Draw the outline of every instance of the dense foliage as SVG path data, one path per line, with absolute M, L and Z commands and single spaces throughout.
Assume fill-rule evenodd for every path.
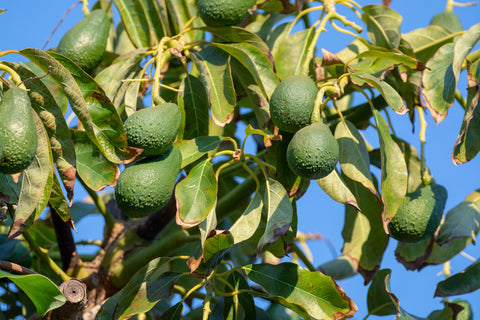
M 336 281 L 360 274 L 368 287 L 366 316 L 389 316 L 401 319 L 419 319 L 402 308 L 389 283 L 391 270 L 380 266 L 389 241 L 396 241 L 396 260 L 409 271 L 445 264 L 474 242 L 480 228 L 480 189 L 474 191 L 453 209 L 443 212 L 450 185 L 435 185 L 434 173 L 426 166 L 425 137 L 427 113 L 440 124 L 455 101 L 466 111 L 451 158 L 458 166 L 472 160 L 480 149 L 480 115 L 477 109 L 480 93 L 480 23 L 465 30 L 452 10 L 456 3 L 448 0 L 445 12 L 437 14 L 421 28 L 402 34 L 402 16 L 389 7 L 389 1 L 361 6 L 353 0 L 294 1 L 282 0 L 259 0 L 246 7 L 247 0 L 233 12 L 198 12 L 197 0 L 100 0 L 91 6 L 83 0 L 86 18 L 65 34 L 57 48 L 45 50 L 30 48 L 0 51 L 1 89 L 0 116 L 0 304 L 4 311 L 0 318 L 100 319 L 343 319 L 355 317 L 357 305 Z M 318 184 L 326 195 L 345 206 L 342 256 L 316 267 L 305 252 L 307 238 L 296 229 L 302 214 L 296 205 L 311 184 Z M 443 309 L 430 312 L 428 320 L 473 319 L 469 300 L 448 298 L 480 289 L 479 259 L 464 270 L 434 284 L 436 297 L 446 297 Z M 79 256 L 72 234 L 76 224 L 86 216 L 100 213 L 105 221 L 103 240 L 88 242 L 100 247 L 95 255 Z M 389 113 L 409 118 L 414 128 L 418 117 L 419 151 L 395 133 Z M 336 54 L 319 41 L 326 29 L 352 42 Z M 203 10 L 225 10 L 236 2 L 227 0 L 200 0 Z M 388 224 L 401 211 L 403 225 L 390 234 Z M 5 169 L 8 153 L 20 158 L 22 166 Z M 73 193 L 75 184 L 81 184 L 90 197 L 86 200 Z M 361 132 L 367 128 L 374 131 L 377 141 L 370 143 Z M 468 79 L 468 90 L 456 89 L 461 76 Z M 10 62 L 13 55 L 22 55 L 28 62 Z M 14 150 L 32 149 L 36 152 L 23 156 Z M 287 87 L 291 78 L 303 81 Z M 414 235 L 400 235 L 406 229 Z

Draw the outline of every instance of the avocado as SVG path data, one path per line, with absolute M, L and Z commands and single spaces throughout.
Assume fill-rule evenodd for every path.
M 206 25 L 214 27 L 225 27 L 238 25 L 246 16 L 249 8 L 256 4 L 256 0 L 198 0 L 198 9 L 200 17 Z
M 0 105 L 0 133 L 3 143 L 2 155 L 0 165 L 0 172 L 7 174 L 19 173 L 27 168 L 33 160 L 37 150 L 38 138 L 35 122 L 33 117 L 30 99 L 26 91 L 17 87 L 12 87 L 5 93 Z
M 149 156 L 154 156 L 163 154 L 167 150 L 168 150 L 175 140 L 179 130 L 182 116 L 179 107 L 173 103 L 166 103 L 139 110 L 131 115 L 124 124 L 128 145 L 132 147 L 144 149 L 142 155 Z
M 270 113 L 272 122 L 281 130 L 288 132 L 294 133 L 300 129 L 311 123 L 311 118 L 314 107 L 318 89 L 315 83 L 310 77 L 303 75 L 294 75 L 285 78 L 275 89 L 271 97 L 270 104 Z
M 330 129 L 325 123 L 313 123 L 312 125 L 304 127 L 295 133 L 287 148 L 287 162 L 291 170 L 299 176 L 305 179 L 319 179 L 325 177 L 334 170 L 339 158 L 339 146 Z
M 406 195 L 398 211 L 388 225 L 389 232 L 391 237 L 401 242 L 412 243 L 416 243 L 432 237 L 440 224 L 447 199 L 447 190 L 441 185 L 435 184 L 422 187 L 413 192 Z
M 168 201 L 174 189 L 176 180 L 181 168 L 182 157 L 178 148 L 172 145 L 169 150 L 162 155 L 157 157 L 149 157 L 131 165 L 122 171 L 117 181 L 115 188 L 115 199 L 120 210 L 126 215 L 133 218 L 137 218 L 147 216 L 154 213 L 162 208 Z
M 100 9 L 96 9 L 91 12 L 84 19 L 80 21 L 64 34 L 56 49 L 57 52 L 69 58 L 79 65 L 83 69 L 88 72 L 93 71 L 101 62 L 105 52 L 110 28 L 110 20 L 106 12 Z

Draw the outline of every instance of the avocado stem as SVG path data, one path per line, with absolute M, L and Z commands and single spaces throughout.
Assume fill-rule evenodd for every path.
M 427 174 L 426 169 L 425 147 L 426 141 L 426 134 L 427 122 L 426 122 L 423 108 L 420 106 L 416 106 L 416 109 L 418 113 L 420 122 L 420 128 L 419 139 L 421 143 L 421 152 L 420 156 L 421 164 L 421 173 L 422 181 L 425 186 L 431 184 L 431 177 Z
M 316 269 L 308 258 L 305 254 L 298 246 L 295 242 L 293 245 L 293 251 L 297 256 L 305 265 L 308 270 L 313 272 L 318 270 L 316 270 Z
M 7 66 L 0 62 L 0 70 L 2 70 L 8 73 L 9 73 L 16 85 L 25 90 L 28 90 L 22 82 L 22 80 L 19 74 L 11 68 Z

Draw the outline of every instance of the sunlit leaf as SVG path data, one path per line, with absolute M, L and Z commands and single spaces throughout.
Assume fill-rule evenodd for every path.
M 208 136 L 209 108 L 208 98 L 203 85 L 198 78 L 192 75 L 188 75 L 182 82 L 178 99 L 178 105 L 184 112 L 184 124 L 183 139 L 193 139 L 202 136 Z
M 390 135 L 390 130 L 386 121 L 377 110 L 372 110 L 377 126 L 377 130 L 379 135 L 381 154 L 382 168 L 381 166 L 382 174 L 381 184 L 382 198 L 384 205 L 384 211 L 382 215 L 385 228 L 386 226 L 395 215 L 402 203 L 407 190 L 408 178 L 408 173 L 404 157 L 399 147 Z
M 463 28 L 460 21 L 458 17 L 453 11 L 454 10 L 445 10 L 445 11 L 435 14 L 432 18 L 430 22 L 430 25 L 436 25 L 444 27 L 449 29 L 453 32 L 458 32 L 463 30 Z
M 35 306 L 39 315 L 43 316 L 49 311 L 61 307 L 66 301 L 66 299 L 59 289 L 51 280 L 44 276 L 39 274 L 29 275 L 16 275 L 0 270 L 0 278 L 7 278 L 17 285 L 28 296 Z
M 382 5 L 368 5 L 363 7 L 362 20 L 366 23 L 368 36 L 373 44 L 376 46 L 383 47 L 389 49 L 399 48 L 401 36 L 401 32 L 400 28 L 403 17 L 394 10 Z
M 435 53 L 440 47 L 447 43 L 452 42 L 454 37 L 449 29 L 439 26 L 432 25 L 424 28 L 416 29 L 408 33 L 402 35 L 402 38 L 406 40 L 411 46 L 414 50 L 417 58 L 425 64 Z
M 262 184 L 261 191 L 263 194 L 263 208 L 267 218 L 265 232 L 259 241 L 258 246 L 258 252 L 261 252 L 262 248 L 268 243 L 272 243 L 279 239 L 282 235 L 286 234 L 292 222 L 293 214 L 293 209 L 287 193 L 284 187 L 276 180 L 270 178 Z
M 341 178 L 337 170 L 335 168 L 332 172 L 325 177 L 315 180 L 325 193 L 334 200 L 340 203 L 351 205 L 359 210 L 358 205 L 354 195 L 347 187 Z
M 263 203 L 263 193 L 257 191 L 254 196 L 250 202 L 247 208 L 244 212 L 235 222 L 230 228 L 229 230 L 234 240 L 234 243 L 239 243 L 248 239 L 253 236 L 260 224 L 262 215 Z
M 397 64 L 402 64 L 412 69 L 421 71 L 425 69 L 425 65 L 420 61 L 414 58 L 404 54 L 387 51 L 372 50 L 368 50 L 361 53 L 357 55 L 356 59 L 369 59 L 378 63 L 379 64 L 378 71 L 372 70 L 376 72 L 387 69 L 390 66 Z M 359 65 L 355 65 L 355 69 L 359 69 Z M 375 63 L 370 62 L 370 65 L 374 65 Z
M 177 184 L 175 195 L 177 203 L 177 211 L 176 222 L 184 228 L 189 228 L 197 225 L 203 221 L 214 207 L 216 203 L 217 189 L 217 184 L 212 164 L 207 158 L 193 167 L 188 176 Z
M 201 136 L 195 138 L 191 140 L 182 140 L 175 142 L 175 146 L 177 146 L 181 152 L 182 156 L 182 162 L 181 169 L 188 165 L 196 161 L 209 152 L 216 150 L 220 145 L 224 138 L 217 136 Z
M 207 265 L 212 267 L 216 266 L 220 262 L 227 251 L 234 245 L 233 238 L 229 231 L 224 231 L 219 230 L 213 234 L 206 239 L 203 245 L 203 257 L 204 261 Z
M 203 48 L 200 52 L 191 53 L 191 57 L 195 63 L 200 72 L 200 79 L 206 88 L 207 94 L 211 108 L 211 114 L 215 124 L 222 127 L 229 123 L 233 120 L 233 113 L 236 102 L 236 98 L 230 66 L 230 60 L 229 55 L 215 47 L 210 46 Z
M 73 227 L 74 223 L 71 219 L 69 203 L 65 197 L 57 177 L 54 173 L 53 178 L 53 182 L 50 197 L 48 201 L 50 206 L 51 206 L 64 222 L 66 222 L 69 226 Z
M 357 309 L 356 305 L 330 277 L 326 276 L 319 272 L 311 272 L 304 269 L 293 263 L 282 263 L 277 265 L 263 264 L 248 265 L 243 267 L 249 279 L 261 285 L 267 292 L 272 300 L 276 301 L 307 319 L 311 318 L 320 319 L 343 319 L 351 317 L 356 313 Z

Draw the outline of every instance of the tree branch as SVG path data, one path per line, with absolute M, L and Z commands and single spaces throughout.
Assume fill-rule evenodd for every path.
M 77 252 L 75 243 L 71 232 L 71 228 L 60 218 L 55 209 L 50 206 L 52 224 L 53 224 L 62 262 L 62 270 L 65 271 L 75 268 L 80 262 L 80 259 Z

